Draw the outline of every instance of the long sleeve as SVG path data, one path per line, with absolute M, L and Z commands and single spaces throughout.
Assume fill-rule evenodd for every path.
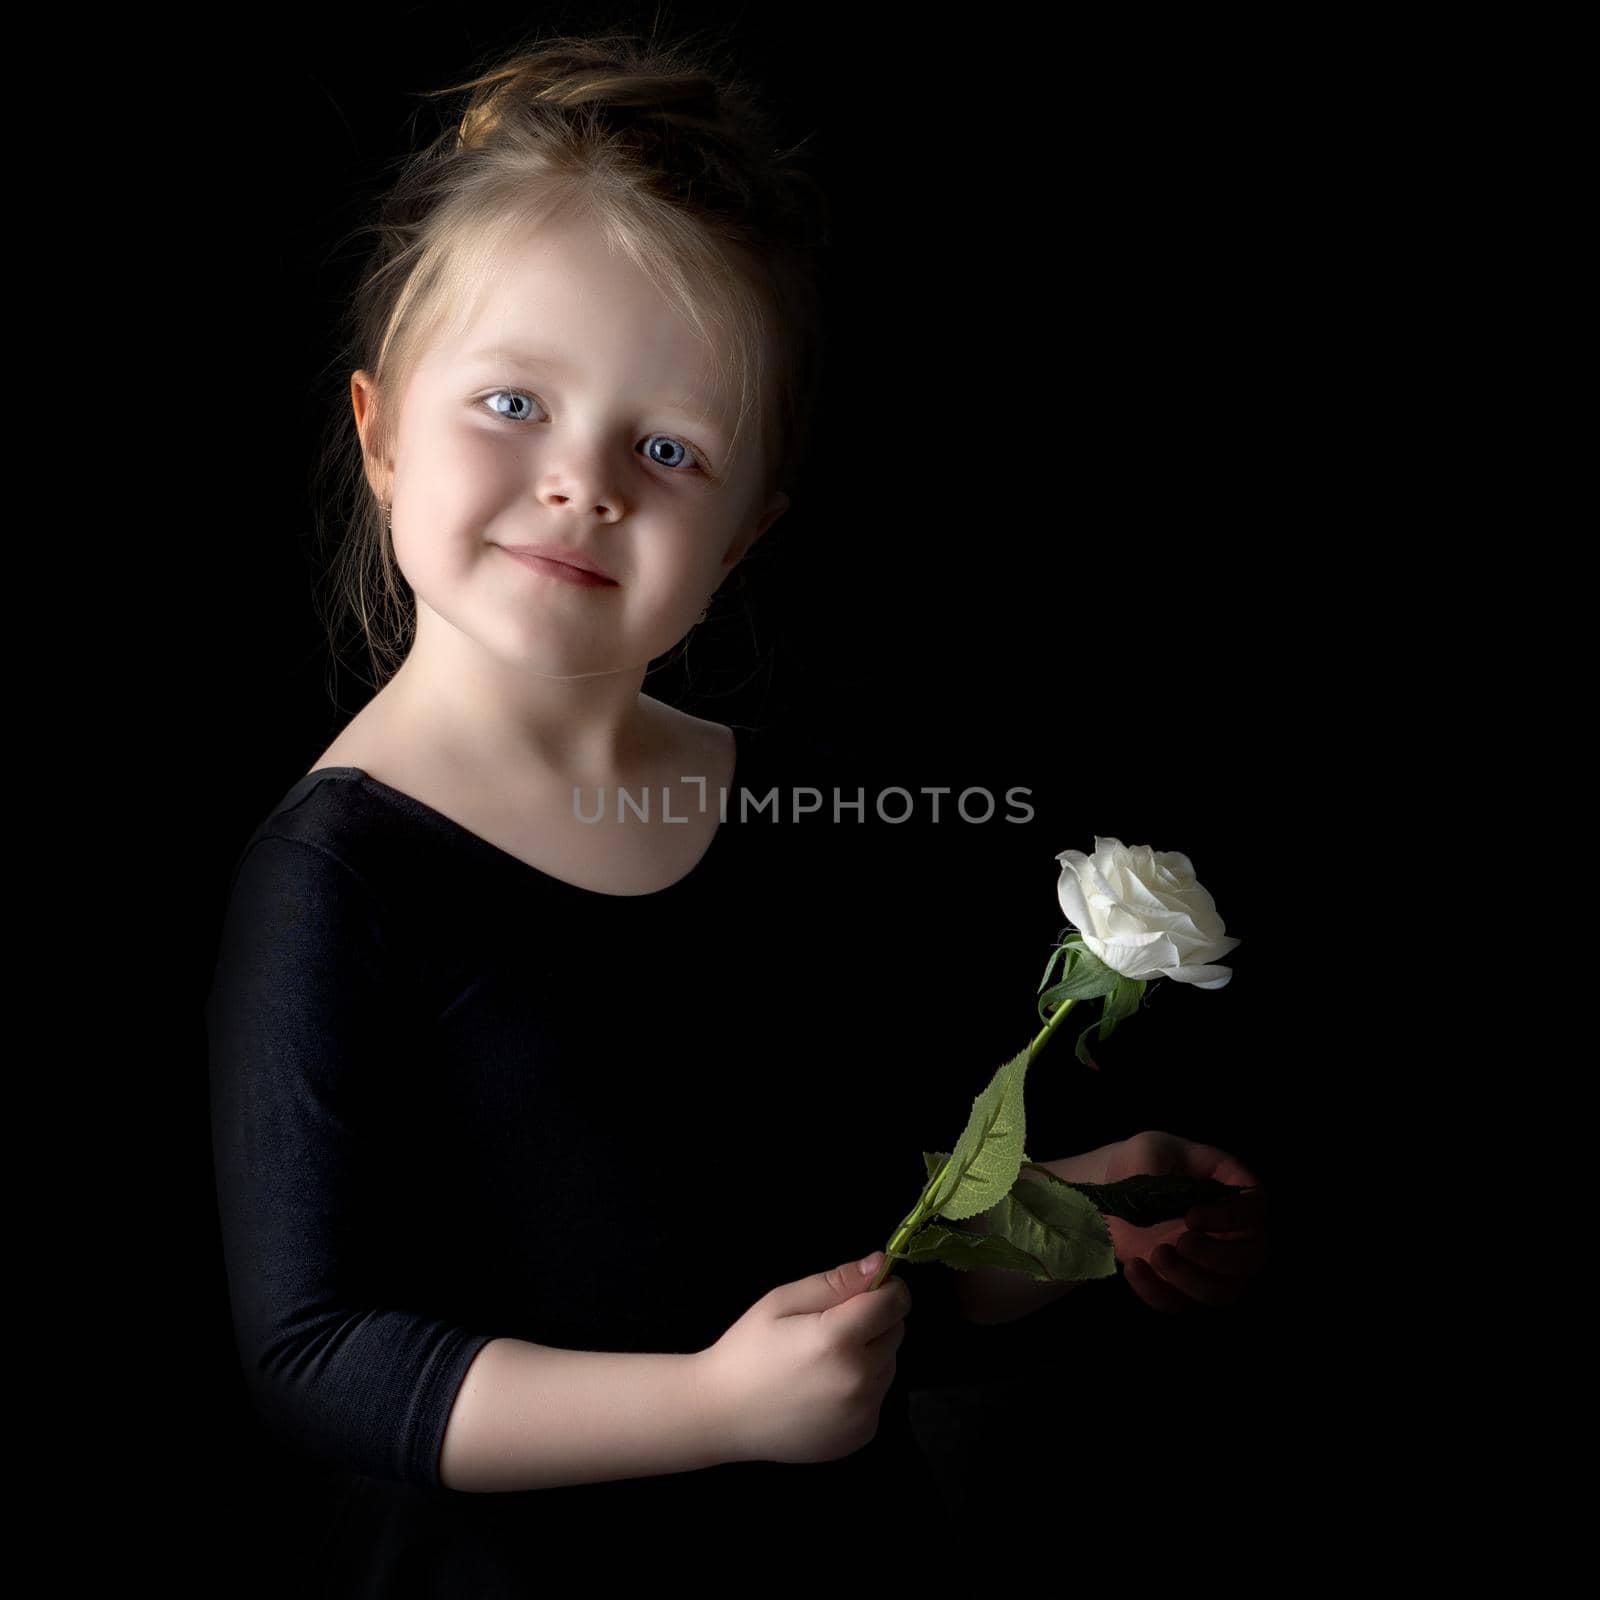
M 383 920 L 361 879 L 332 850 L 304 841 L 265 833 L 250 841 L 234 873 L 206 1015 L 210 1054 L 211 1119 L 219 1212 L 235 1338 L 252 1404 L 270 1433 L 299 1450 L 360 1473 L 439 1489 L 439 1453 L 450 1410 L 467 1368 L 492 1335 L 460 1326 L 372 1280 L 361 1244 L 367 1227 L 383 1225 L 384 1192 L 369 1176 L 384 1086 L 404 1079 L 390 1072 L 409 1044 L 404 982 L 387 947 Z

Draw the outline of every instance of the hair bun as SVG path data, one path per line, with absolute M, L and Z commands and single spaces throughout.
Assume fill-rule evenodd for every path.
M 641 61 L 629 41 L 563 40 L 532 47 L 495 70 L 435 92 L 443 95 L 472 89 L 473 97 L 456 126 L 456 148 L 478 148 L 499 129 L 512 108 L 548 107 L 572 117 L 622 127 L 636 126 L 649 117 L 681 118 L 711 126 L 728 120 L 730 108 L 724 101 L 729 89 L 709 72 L 691 63 L 675 67 L 670 47 L 649 62 Z

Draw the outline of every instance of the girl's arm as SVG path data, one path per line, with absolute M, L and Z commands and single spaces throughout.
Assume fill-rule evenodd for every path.
M 957 1270 L 957 1294 L 962 1318 L 975 1324 L 990 1325 L 1012 1322 L 1057 1301 L 1079 1285 L 1080 1280 L 1041 1283 L 1021 1273 L 993 1268 Z M 1075 1156 L 1038 1163 L 1066 1182 L 1104 1183 L 1106 1163 L 1115 1145 L 1109 1145 Z M 958 1224 L 969 1231 L 988 1233 L 986 1216 L 981 1214 Z
M 439 1478 L 443 1488 L 475 1492 L 518 1491 L 694 1470 L 736 1459 L 719 1416 L 699 1387 L 700 1354 L 609 1353 L 565 1349 L 499 1337 L 483 1347 L 468 1372 L 450 1414 L 440 1455 Z
M 219 1218 L 236 1346 L 252 1407 L 269 1434 L 291 1449 L 364 1475 L 435 1487 L 440 1442 L 448 1412 L 466 1372 L 495 1330 L 469 1328 L 370 1283 L 364 1238 L 384 1200 L 365 1177 L 363 1154 L 390 1074 L 405 1047 L 400 995 L 382 916 L 364 885 L 328 841 L 291 811 L 277 832 L 252 839 L 234 871 L 207 1005 L 212 1133 Z

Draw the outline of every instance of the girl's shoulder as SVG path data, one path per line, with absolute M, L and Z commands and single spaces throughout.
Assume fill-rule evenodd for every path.
M 322 766 L 297 778 L 254 826 L 236 854 L 229 879 L 230 892 L 236 887 L 247 864 L 259 889 L 262 878 L 317 879 L 331 886 L 345 883 L 368 893 L 367 884 L 378 876 L 384 849 L 385 815 L 361 769 L 353 766 Z

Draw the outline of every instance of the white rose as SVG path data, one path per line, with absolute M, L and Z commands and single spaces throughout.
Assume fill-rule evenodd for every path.
M 1232 979 L 1230 967 L 1212 964 L 1242 941 L 1226 935 L 1211 895 L 1197 882 L 1189 858 L 1178 852 L 1155 853 L 1148 844 L 1128 849 L 1118 839 L 1095 836 L 1093 857 L 1078 850 L 1063 850 L 1056 859 L 1064 866 L 1057 886 L 1061 908 L 1093 955 L 1123 976 L 1139 980 L 1164 977 L 1216 990 Z

